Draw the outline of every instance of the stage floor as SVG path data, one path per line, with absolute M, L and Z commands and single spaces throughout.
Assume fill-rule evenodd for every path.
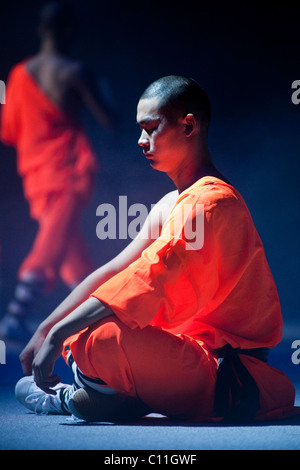
M 136 422 L 119 424 L 107 423 L 86 423 L 82 421 L 75 421 L 65 416 L 37 415 L 22 407 L 16 400 L 11 386 L 1 386 L 0 391 L 1 412 L 0 435 L 0 449 L 13 450 L 160 450 L 300 450 L 300 416 L 278 422 L 266 422 L 258 424 L 239 426 L 204 424 L 187 424 L 172 422 L 157 415 L 151 415 Z M 300 406 L 300 384 L 297 384 L 297 405 Z

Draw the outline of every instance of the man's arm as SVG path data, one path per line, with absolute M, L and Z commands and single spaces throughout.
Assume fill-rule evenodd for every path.
M 32 366 L 32 371 L 36 384 L 47 393 L 53 394 L 57 393 L 52 389 L 61 379 L 56 375 L 52 375 L 55 363 L 61 353 L 64 341 L 70 336 L 99 321 L 109 316 L 114 314 L 109 306 L 105 305 L 97 299 L 93 298 L 89 298 L 67 316 L 53 326 L 46 337 L 39 351 L 33 361 Z
M 139 257 L 143 250 L 149 246 L 153 240 L 153 234 L 159 233 L 161 227 L 168 215 L 178 196 L 177 191 L 172 191 L 163 197 L 150 212 L 139 234 L 123 251 L 109 262 L 92 273 L 81 283 L 77 286 L 67 298 L 41 323 L 36 332 L 20 355 L 20 359 L 24 375 L 30 375 L 32 371 L 32 363 L 33 359 L 39 351 L 49 332 L 55 325 L 81 305 L 97 288 L 116 274 L 124 269 Z
M 96 81 L 93 76 L 90 72 L 86 67 L 81 65 L 79 70 L 73 80 L 82 102 L 84 105 L 90 112 L 101 126 L 108 130 L 113 128 L 116 123 L 116 117 L 112 110 L 104 100 L 99 91 L 97 85 Z
M 177 191 L 173 191 L 164 196 L 154 207 L 149 214 L 141 230 L 135 239 L 119 254 L 106 264 L 96 270 L 77 286 L 71 293 L 54 311 L 46 320 L 41 323 L 40 328 L 47 334 L 50 329 L 59 321 L 76 308 L 90 296 L 97 288 L 116 274 L 124 269 L 141 255 L 142 251 L 148 247 L 154 240 L 153 235 L 157 234 L 155 238 L 157 238 L 162 226 L 168 215 L 178 196 Z

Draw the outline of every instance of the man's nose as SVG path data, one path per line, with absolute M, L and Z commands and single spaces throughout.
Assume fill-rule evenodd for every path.
M 138 141 L 138 145 L 142 147 L 144 147 L 149 146 L 149 142 L 145 130 L 142 130 L 140 137 Z

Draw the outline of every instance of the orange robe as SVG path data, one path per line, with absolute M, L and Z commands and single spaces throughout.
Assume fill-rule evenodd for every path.
M 1 114 L 0 137 L 4 143 L 15 146 L 17 151 L 17 171 L 22 178 L 25 196 L 29 203 L 31 216 L 39 222 L 39 231 L 33 248 L 21 267 L 19 273 L 34 270 L 43 270 L 51 283 L 56 279 L 63 264 L 62 275 L 68 283 L 77 282 L 88 274 L 93 267 L 83 254 L 78 254 L 79 248 L 86 252 L 85 244 L 78 230 L 78 217 L 90 196 L 93 185 L 93 176 L 97 168 L 96 158 L 83 130 L 72 118 L 54 104 L 41 89 L 28 72 L 25 61 L 14 66 L 8 77 L 6 93 L 6 104 L 2 105 Z
M 213 401 L 218 367 L 216 350 L 228 343 L 234 348 L 272 348 L 280 341 L 282 332 L 282 320 L 277 290 L 265 256 L 263 246 L 244 201 L 239 193 L 231 186 L 215 178 L 205 176 L 181 193 L 158 238 L 142 254 L 140 258 L 99 287 L 92 295 L 110 306 L 117 317 L 115 322 L 112 317 L 79 333 L 67 341 L 78 367 L 88 376 L 100 377 L 111 387 L 140 398 L 156 411 L 172 416 L 200 420 L 213 416 Z M 254 379 L 259 389 L 259 409 L 255 419 L 280 418 L 293 411 L 295 392 L 293 385 L 285 374 L 254 357 L 240 354 L 240 359 Z M 203 220 L 204 236 L 203 246 L 193 248 L 185 233 L 198 218 Z M 186 221 L 182 216 L 184 206 L 188 208 Z M 178 219 L 183 221 L 180 233 L 176 225 Z

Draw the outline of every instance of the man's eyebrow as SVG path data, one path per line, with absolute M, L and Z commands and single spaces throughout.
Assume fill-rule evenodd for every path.
M 160 118 L 158 117 L 146 117 L 139 121 L 137 119 L 137 125 L 141 125 L 146 124 L 150 122 L 154 122 L 160 120 Z

